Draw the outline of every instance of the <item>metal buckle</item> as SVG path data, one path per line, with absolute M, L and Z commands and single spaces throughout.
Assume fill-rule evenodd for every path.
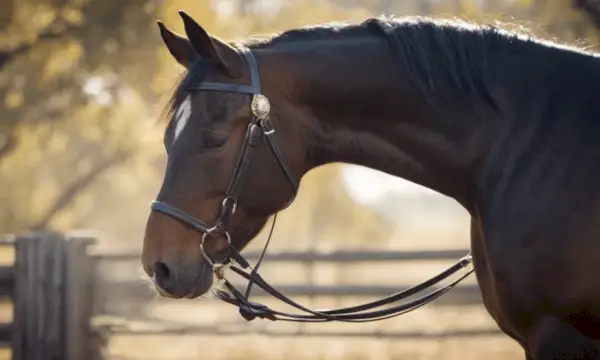
M 460 265 L 463 267 L 468 269 L 468 271 L 470 271 L 475 268 L 474 267 L 472 256 L 472 254 L 468 254 L 459 260 Z
M 272 134 L 276 131 L 275 130 L 270 119 L 270 118 L 267 117 L 265 118 L 260 119 L 260 126 L 262 127 L 264 135 L 268 135 Z
M 221 205 L 222 209 L 226 209 L 230 207 L 231 211 L 231 216 L 234 215 L 235 212 L 237 208 L 237 203 L 235 199 L 229 196 L 226 196 L 223 200 Z

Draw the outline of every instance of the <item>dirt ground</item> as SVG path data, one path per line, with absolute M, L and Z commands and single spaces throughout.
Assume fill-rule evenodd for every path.
M 117 360 L 244 360 L 251 359 L 270 360 L 275 359 L 298 360 L 381 360 L 459 359 L 466 360 L 523 359 L 522 350 L 511 340 L 499 334 L 486 334 L 466 337 L 438 336 L 431 338 L 404 338 L 387 335 L 399 333 L 442 334 L 448 331 L 482 329 L 496 329 L 494 324 L 482 307 L 452 306 L 430 306 L 391 320 L 378 323 L 356 324 L 315 324 L 303 327 L 282 323 L 253 322 L 249 324 L 249 334 L 229 336 L 196 336 L 186 335 L 164 336 L 136 336 L 120 335 L 111 337 L 108 348 L 111 358 Z M 175 305 L 157 310 L 172 321 L 185 322 L 195 325 L 194 314 L 212 322 L 217 316 L 227 322 L 227 316 L 237 316 L 235 309 L 216 306 L 210 310 L 205 307 L 205 313 L 193 310 L 192 306 L 199 307 L 190 303 L 190 307 Z M 384 335 L 365 338 L 358 337 L 322 336 L 322 332 L 354 332 L 358 331 L 379 332 Z M 291 335 L 277 336 L 252 335 L 252 329 L 273 331 Z M 294 336 L 293 332 L 300 329 L 306 332 L 319 331 L 321 336 Z
M 432 359 L 461 360 L 497 360 L 524 359 L 522 351 L 509 340 L 498 336 L 466 339 L 416 340 L 395 340 L 328 338 L 308 338 L 294 339 L 293 337 L 272 339 L 267 337 L 249 335 L 223 338 L 207 337 L 152 337 L 142 338 L 118 337 L 113 339 L 109 352 L 114 360 L 131 360 L 135 359 L 154 360 L 200 360 L 272 360 L 276 359 L 299 360 L 397 360 L 403 359 L 418 360 Z

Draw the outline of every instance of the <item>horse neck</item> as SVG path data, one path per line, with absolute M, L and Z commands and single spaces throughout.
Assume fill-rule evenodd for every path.
M 309 146 L 309 165 L 307 170 L 322 165 L 337 162 L 361 165 L 403 178 L 453 198 L 471 211 L 469 187 L 473 166 L 481 154 L 484 143 L 482 138 L 473 136 L 478 131 L 478 123 L 473 121 L 472 110 L 467 111 L 451 103 L 434 107 L 421 92 L 414 88 L 390 51 L 386 38 L 371 35 L 360 38 L 332 41 L 313 41 L 303 46 L 291 46 L 264 52 L 261 60 L 267 63 L 268 68 L 279 74 L 277 90 L 285 93 L 302 113 L 303 123 L 315 135 Z

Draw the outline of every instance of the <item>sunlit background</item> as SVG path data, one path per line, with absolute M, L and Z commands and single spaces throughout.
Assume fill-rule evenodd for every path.
M 593 48 L 597 45 L 600 7 L 573 0 L 159 0 L 0 0 L 0 233 L 9 234 L 38 229 L 93 229 L 103 236 L 99 248 L 140 251 L 149 202 L 155 197 L 164 172 L 165 156 L 162 143 L 163 127 L 156 122 L 164 96 L 170 92 L 181 69 L 162 44 L 155 22 L 159 18 L 175 31 L 184 32 L 177 10 L 183 9 L 211 32 L 226 40 L 276 32 L 303 25 L 334 21 L 361 21 L 372 15 L 409 15 L 456 16 L 488 23 L 500 20 L 537 34 Z M 303 181 L 298 199 L 279 219 L 272 245 L 272 250 L 395 249 L 468 249 L 469 220 L 466 212 L 456 202 L 421 186 L 363 167 L 335 164 L 311 172 Z M 186 336 L 116 336 L 109 338 L 107 353 L 115 359 L 357 359 L 522 358 L 521 350 L 512 342 L 498 336 L 423 340 L 327 337 L 308 338 L 256 336 L 246 335 L 235 337 Z M 396 329 L 424 331 L 481 324 L 495 326 L 481 306 L 470 308 L 425 308 L 404 317 L 377 325 L 351 325 L 375 330 Z M 410 283 L 420 282 L 442 268 L 444 264 L 411 265 L 364 266 L 348 269 L 323 266 L 316 269 L 312 281 L 333 283 L 351 280 L 373 285 L 401 278 Z M 236 317 L 236 310 L 201 301 L 162 301 L 153 312 L 162 319 L 184 323 Z M 269 274 L 272 280 L 296 276 L 299 270 L 290 269 Z M 143 277 L 137 263 L 121 271 L 120 276 Z M 263 245 L 258 238 L 252 248 Z M 331 300 L 327 306 L 339 304 L 338 300 Z

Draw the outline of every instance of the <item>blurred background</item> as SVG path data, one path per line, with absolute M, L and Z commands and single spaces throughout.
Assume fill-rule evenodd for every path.
M 165 157 L 162 143 L 163 129 L 156 121 L 164 94 L 170 92 L 181 69 L 162 44 L 155 22 L 159 18 L 171 28 L 184 34 L 177 10 L 184 9 L 212 33 L 228 40 L 329 21 L 360 21 L 374 15 L 458 17 L 488 23 L 500 20 L 529 32 L 594 49 L 599 41 L 600 2 L 589 0 L 165 0 L 0 0 L 0 233 L 11 234 L 43 229 L 92 229 L 102 236 L 97 248 L 139 253 L 150 202 L 155 196 L 163 176 Z M 363 167 L 335 164 L 315 170 L 304 179 L 296 202 L 280 216 L 271 249 L 332 251 L 336 249 L 407 250 L 468 249 L 468 214 L 454 201 L 422 187 Z M 498 335 L 417 337 L 376 336 L 380 331 L 391 330 L 425 333 L 459 328 L 495 326 L 481 305 L 468 307 L 427 307 L 400 318 L 373 325 L 319 325 L 296 327 L 281 336 L 258 334 L 265 322 L 248 324 L 246 334 L 231 336 L 169 335 L 114 334 L 106 338 L 107 355 L 115 359 L 375 359 L 482 358 L 523 358 L 518 346 Z M 308 271 L 292 266 L 265 271 L 267 279 L 308 281 L 321 284 L 360 283 L 366 284 L 415 283 L 426 279 L 447 265 L 446 261 L 401 264 L 317 265 Z M 178 324 L 220 322 L 237 316 L 235 309 L 218 306 L 209 301 L 180 301 L 153 300 L 142 306 L 136 302 L 130 307 Z M 294 336 L 298 329 L 373 331 L 373 336 Z M 111 272 L 143 282 L 138 261 L 111 267 Z M 313 306 L 337 306 L 366 299 L 303 299 Z M 269 324 L 270 330 L 292 329 L 284 324 Z M 261 246 L 264 234 L 254 242 L 252 249 Z M 105 320 L 114 328 L 114 317 Z M 121 318 L 128 314 L 121 308 Z

